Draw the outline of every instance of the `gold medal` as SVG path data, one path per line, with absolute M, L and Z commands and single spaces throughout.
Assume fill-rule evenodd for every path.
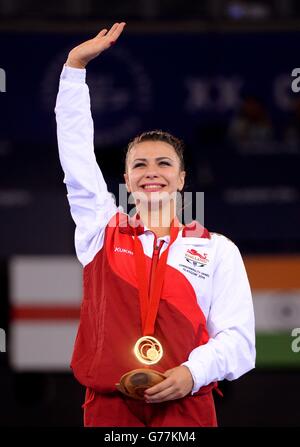
M 159 362 L 163 355 L 163 350 L 162 346 L 158 340 L 154 337 L 150 336 L 144 336 L 139 338 L 136 343 L 134 347 L 134 351 L 135 355 L 140 362 L 147 365 L 151 365 Z

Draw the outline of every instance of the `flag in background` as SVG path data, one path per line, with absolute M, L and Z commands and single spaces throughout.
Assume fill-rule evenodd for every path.
M 291 332 L 295 328 L 300 328 L 300 256 L 292 255 L 260 255 L 258 256 L 247 256 L 244 260 L 253 294 L 255 317 L 257 352 L 257 366 L 274 367 L 300 367 L 300 353 L 292 351 L 292 343 L 294 339 Z
M 9 353 L 10 362 L 13 369 L 20 371 L 50 370 L 57 371 L 71 370 L 69 366 L 78 325 L 80 306 L 82 295 L 82 267 L 74 256 L 17 256 L 10 259 L 10 299 L 11 311 Z
M 77 259 L 71 256 L 15 256 L 10 261 L 10 296 L 11 312 L 9 353 L 11 366 L 18 371 L 38 370 L 55 371 L 68 371 L 79 321 L 79 314 L 82 295 L 82 268 Z M 253 295 L 256 325 L 257 345 L 257 366 L 274 368 L 300 366 L 300 353 L 293 352 L 292 347 L 293 338 L 291 334 L 293 329 L 300 327 L 300 256 L 263 256 L 245 256 L 244 260 Z

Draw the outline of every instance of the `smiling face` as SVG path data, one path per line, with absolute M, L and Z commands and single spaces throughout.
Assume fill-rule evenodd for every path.
M 181 191 L 184 185 L 185 171 L 181 170 L 180 161 L 175 149 L 168 143 L 161 141 L 144 141 L 134 145 L 129 152 L 127 160 L 126 172 L 124 176 L 128 192 L 132 193 L 134 197 L 143 197 L 148 201 L 154 201 L 160 196 L 169 197 L 177 191 Z

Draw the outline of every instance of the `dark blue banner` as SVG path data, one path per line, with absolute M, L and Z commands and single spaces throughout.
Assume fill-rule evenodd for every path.
M 246 33 L 150 34 L 138 35 L 125 32 L 118 44 L 89 64 L 87 77 L 91 92 L 96 144 L 106 145 L 123 144 L 140 131 L 153 128 L 166 129 L 187 140 L 191 140 L 198 125 L 211 119 L 225 121 L 238 109 L 244 96 L 249 94 L 259 97 L 269 109 L 275 124 L 281 125 L 282 117 L 291 111 L 295 94 L 291 92 L 292 71 L 299 63 L 298 51 L 299 33 Z M 0 93 L 2 115 L 0 125 L 1 140 L 36 142 L 55 142 L 54 108 L 60 71 L 70 48 L 94 35 L 27 34 L 16 34 L 2 33 L 0 37 L 1 45 L 0 67 L 6 72 L 6 93 Z

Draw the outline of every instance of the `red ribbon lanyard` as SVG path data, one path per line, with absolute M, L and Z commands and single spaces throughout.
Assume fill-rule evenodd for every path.
M 154 282 L 154 287 L 152 287 L 151 295 L 149 295 L 149 290 L 147 278 L 146 260 L 142 244 L 137 235 L 136 228 L 134 235 L 134 253 L 139 293 L 142 328 L 143 335 L 152 335 L 154 332 L 154 327 L 159 305 L 166 267 L 167 259 L 170 246 L 176 240 L 179 230 L 178 223 L 175 227 L 173 218 L 170 230 L 170 242 L 166 250 L 160 256 L 155 273 Z

